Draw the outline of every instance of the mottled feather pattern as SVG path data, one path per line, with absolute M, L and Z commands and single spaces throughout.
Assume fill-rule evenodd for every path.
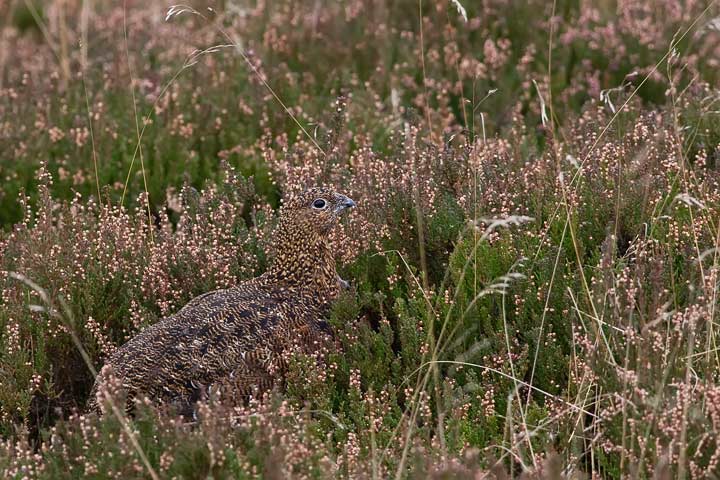
M 254 392 L 266 390 L 281 378 L 286 365 L 284 354 L 294 348 L 311 352 L 325 342 L 330 330 L 325 318 L 332 303 L 347 284 L 337 275 L 334 257 L 328 237 L 340 214 L 355 204 L 348 198 L 325 188 L 314 188 L 286 201 L 281 209 L 280 222 L 273 241 L 275 252 L 273 263 L 264 275 L 230 288 L 206 293 L 193 299 L 176 313 L 147 328 L 116 351 L 109 359 L 96 380 L 89 402 L 89 409 L 101 411 L 100 393 L 110 376 L 116 377 L 127 394 L 126 409 L 132 408 L 132 399 L 141 394 L 161 403 L 173 402 L 188 403 L 203 397 L 214 384 L 234 384 L 239 395 L 249 395 Z

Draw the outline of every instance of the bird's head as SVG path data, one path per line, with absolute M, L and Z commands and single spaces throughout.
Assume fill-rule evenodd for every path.
M 330 233 L 342 213 L 356 206 L 351 199 L 328 188 L 316 187 L 286 198 L 280 210 L 280 223 L 274 235 L 274 243 L 275 257 L 270 269 L 265 273 L 265 278 L 273 282 L 282 281 L 309 287 L 316 291 L 324 291 L 328 295 L 337 293 L 340 285 L 335 266 L 334 254 L 329 242 Z
M 313 187 L 299 194 L 287 198 L 283 204 L 281 211 L 281 222 L 292 224 L 297 232 L 304 232 L 309 235 L 325 235 L 336 225 L 341 214 L 357 205 L 349 198 L 326 187 Z

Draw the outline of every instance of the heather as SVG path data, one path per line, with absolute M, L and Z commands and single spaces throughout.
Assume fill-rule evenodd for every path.
M 717 306 L 720 242 L 719 6 L 691 1 L 543 2 L 224 2 L 178 6 L 156 2 L 1 2 L 0 70 L 0 472 L 7 478 L 709 478 L 720 477 L 720 365 Z M 83 411 L 97 369 L 120 344 L 199 294 L 257 276 L 268 266 L 281 197 L 316 184 L 331 185 L 359 204 L 334 235 L 340 273 L 353 287 L 335 304 L 330 318 L 338 347 L 292 357 L 285 387 L 246 402 L 223 390 L 199 406 L 193 421 L 143 401 L 134 413 L 96 417 Z

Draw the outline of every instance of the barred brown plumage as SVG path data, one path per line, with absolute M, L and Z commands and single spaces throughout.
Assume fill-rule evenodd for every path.
M 149 327 L 123 345 L 108 360 L 96 379 L 88 404 L 89 410 L 102 411 L 102 397 L 111 378 L 116 378 L 127 395 L 125 409 L 132 407 L 132 399 L 139 395 L 145 395 L 157 402 L 177 402 L 188 405 L 201 396 L 206 388 L 215 383 L 231 379 L 241 395 L 269 388 L 277 377 L 277 369 L 282 370 L 282 354 L 293 344 L 300 344 L 312 349 L 312 344 L 330 330 L 324 318 L 331 304 L 347 284 L 337 274 L 333 252 L 328 237 L 341 212 L 356 205 L 347 197 L 326 188 L 315 187 L 286 200 L 281 208 L 280 221 L 274 237 L 275 259 L 263 275 L 228 289 L 208 292 L 193 299 L 175 314 Z

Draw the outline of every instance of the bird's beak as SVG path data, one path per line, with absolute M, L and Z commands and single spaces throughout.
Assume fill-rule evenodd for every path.
M 347 209 L 357 207 L 354 201 L 348 197 L 343 195 L 338 195 L 338 203 L 335 209 L 335 214 L 340 213 Z

